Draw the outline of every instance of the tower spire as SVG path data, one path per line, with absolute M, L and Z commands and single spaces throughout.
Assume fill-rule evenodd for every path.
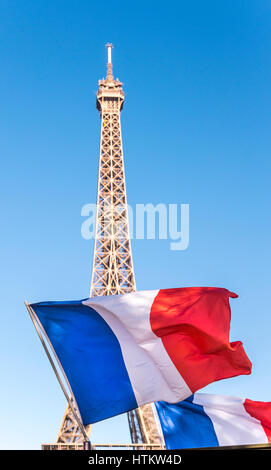
M 113 44 L 111 43 L 107 43 L 106 46 L 108 53 L 107 71 L 107 73 L 106 80 L 112 82 L 114 81 L 113 73 L 112 56 L 112 52 Z

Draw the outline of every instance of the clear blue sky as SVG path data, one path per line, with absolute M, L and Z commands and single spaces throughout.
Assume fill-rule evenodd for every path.
M 128 200 L 131 205 L 138 203 L 190 203 L 190 245 L 186 251 L 170 251 L 167 240 L 136 240 L 132 243 L 137 289 L 148 289 L 198 285 L 226 287 L 240 295 L 232 303 L 232 321 L 231 340 L 241 340 L 253 364 L 252 375 L 225 380 L 206 387 L 206 392 L 243 396 L 253 399 L 271 401 L 270 340 L 270 184 L 271 4 L 268 0 L 143 1 L 93 2 L 85 0 L 0 0 L 0 94 L 1 112 L 0 139 L 1 161 L 0 183 L 1 193 L 1 386 L 0 390 L 1 418 L 0 446 L 4 449 L 39 449 L 41 442 L 54 442 L 66 407 L 65 401 L 24 306 L 24 298 L 29 301 L 81 299 L 88 296 L 94 243 L 81 238 L 82 204 L 96 201 L 100 121 L 94 102 L 98 79 L 105 76 L 106 51 L 103 45 L 109 41 L 114 43 L 113 58 L 115 76 L 123 81 L 126 98 L 122 119 Z M 129 436 L 126 415 L 93 426 L 92 440 L 96 442 L 128 442 Z

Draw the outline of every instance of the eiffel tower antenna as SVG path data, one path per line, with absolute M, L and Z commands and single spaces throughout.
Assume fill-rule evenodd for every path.
M 97 204 L 95 241 L 90 292 L 90 297 L 110 295 L 122 295 L 136 290 L 135 280 L 129 232 L 128 214 L 124 168 L 120 115 L 123 107 L 124 95 L 121 82 L 113 77 L 112 52 L 113 44 L 106 44 L 108 56 L 106 79 L 100 80 L 97 94 L 96 105 L 101 117 L 101 132 L 99 166 Z M 151 403 L 128 413 L 128 420 L 131 437 L 133 443 L 153 444 L 157 446 L 161 445 L 159 427 L 157 423 L 155 408 Z M 84 439 L 81 431 L 76 422 L 69 406 L 68 405 L 57 438 L 56 444 L 65 444 L 82 443 Z M 90 426 L 86 431 L 90 433 Z

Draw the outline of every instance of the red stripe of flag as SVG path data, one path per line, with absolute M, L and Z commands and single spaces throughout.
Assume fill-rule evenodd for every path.
M 194 392 L 212 382 L 226 378 L 251 373 L 251 363 L 246 354 L 240 341 L 229 343 L 229 337 L 231 314 L 229 302 L 229 297 L 238 297 L 237 295 L 223 288 L 201 287 L 184 288 L 160 290 L 153 303 L 150 314 L 150 321 L 153 332 L 160 337 L 167 352 L 172 361 L 190 388 Z
M 247 412 L 248 413 L 253 417 L 260 421 L 268 440 L 268 442 L 271 442 L 271 402 L 265 402 L 253 401 L 249 399 L 246 399 L 244 403 L 244 407 Z

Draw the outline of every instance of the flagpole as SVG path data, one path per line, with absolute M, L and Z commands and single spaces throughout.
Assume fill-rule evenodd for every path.
M 71 410 L 78 425 L 83 435 L 85 440 L 84 439 L 83 446 L 84 450 L 91 450 L 91 443 L 85 429 L 83 424 L 72 404 L 71 400 L 66 390 L 62 380 L 58 372 L 54 362 L 49 351 L 42 335 L 35 317 L 35 313 L 29 303 L 25 300 L 25 305 L 27 309 L 33 324 L 37 332 L 43 347 L 51 365 L 58 381 L 62 390 Z

